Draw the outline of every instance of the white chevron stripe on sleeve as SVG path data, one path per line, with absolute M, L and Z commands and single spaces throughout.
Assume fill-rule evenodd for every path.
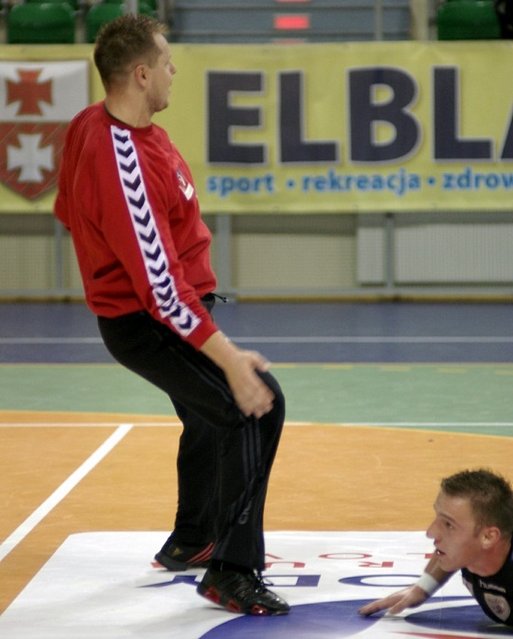
M 196 328 L 200 320 L 187 305 L 180 301 L 170 266 L 146 192 L 144 181 L 136 150 L 129 131 L 112 126 L 111 134 L 119 177 L 127 206 L 153 294 L 162 318 L 170 322 L 179 334 L 186 337 Z

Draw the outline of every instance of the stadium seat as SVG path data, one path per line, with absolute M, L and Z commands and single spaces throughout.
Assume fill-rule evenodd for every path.
M 97 33 L 104 24 L 111 21 L 125 13 L 124 3 L 115 2 L 102 2 L 91 6 L 85 17 L 86 35 L 86 42 L 91 43 L 95 41 Z M 154 16 L 153 10 L 145 2 L 139 1 L 137 10 L 141 13 Z
M 14 5 L 10 10 L 7 16 L 7 43 L 39 44 L 75 43 L 75 19 L 73 10 L 67 3 L 58 3 L 38 2 L 36 3 L 27 3 Z
M 151 10 L 156 11 L 157 9 L 157 0 L 143 0 L 143 4 L 147 5 Z M 123 3 L 127 0 L 104 0 L 105 2 L 110 3 Z M 139 8 L 140 12 L 146 13 L 144 12 L 146 11 L 141 11 Z
M 86 36 L 86 42 L 91 43 L 95 41 L 97 33 L 104 24 L 111 21 L 124 14 L 124 8 L 122 4 L 106 3 L 99 3 L 91 6 L 87 13 L 85 18 Z
M 488 39 L 501 39 L 501 28 L 493 0 L 447 0 L 438 9 L 436 19 L 438 40 L 465 40 Z
M 77 4 L 76 0 L 23 0 L 26 2 L 31 3 L 35 3 L 42 4 L 40 3 L 59 4 L 68 4 L 73 10 L 77 9 Z

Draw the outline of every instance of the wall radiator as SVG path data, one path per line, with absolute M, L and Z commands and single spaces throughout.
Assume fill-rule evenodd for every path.
M 396 216 L 391 227 L 381 215 L 381 222 L 371 219 L 359 225 L 357 233 L 357 279 L 360 284 L 384 284 L 391 272 L 395 284 L 401 285 L 418 284 L 502 284 L 513 283 L 513 215 L 510 222 L 482 222 L 476 223 L 440 222 L 414 223 Z

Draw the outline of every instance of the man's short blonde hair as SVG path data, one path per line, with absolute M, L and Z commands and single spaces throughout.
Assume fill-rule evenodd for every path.
M 143 63 L 153 66 L 160 52 L 155 43 L 154 36 L 157 34 L 168 35 L 168 26 L 144 14 L 127 14 L 105 24 L 98 34 L 94 51 L 94 60 L 102 81 L 106 89 L 117 83 L 121 83 L 134 64 Z

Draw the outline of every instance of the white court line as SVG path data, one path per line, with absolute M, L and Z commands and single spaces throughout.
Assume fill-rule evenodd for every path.
M 513 422 L 418 422 L 412 421 L 390 422 L 376 422 L 370 421 L 356 422 L 298 421 L 286 420 L 285 427 L 309 427 L 313 426 L 346 427 L 384 427 L 397 428 L 401 427 L 450 428 L 479 428 L 488 427 L 502 429 L 513 428 Z M 56 423 L 52 421 L 40 422 L 0 422 L 0 428 L 94 428 L 114 426 L 113 422 L 92 422 L 70 423 L 62 422 Z M 131 425 L 131 428 L 181 428 L 182 424 L 177 418 L 175 422 L 171 419 L 167 422 L 137 422 Z
M 113 422 L 56 422 L 49 420 L 50 421 L 24 422 L 0 422 L 0 428 L 15 428 L 19 427 L 24 428 L 97 428 L 113 427 L 117 425 Z M 169 421 L 163 422 L 136 422 L 131 424 L 131 428 L 140 427 L 158 427 L 175 428 L 183 426 L 177 417 L 174 421 L 171 416 Z
M 267 337 L 233 337 L 231 341 L 242 343 L 246 342 L 263 343 L 287 343 L 315 344 L 319 343 L 334 344 L 339 343 L 343 344 L 348 343 L 378 343 L 422 344 L 453 343 L 459 344 L 472 343 L 513 343 L 513 337 L 509 336 L 470 336 L 466 337 L 458 336 L 296 336 L 269 336 Z
M 438 344 L 495 343 L 513 343 L 513 336 L 238 336 L 231 336 L 231 341 L 238 343 L 254 343 L 271 344 L 275 343 L 294 344 L 310 344 L 363 343 Z M 103 344 L 102 338 L 92 337 L 2 337 L 0 341 L 0 345 L 36 345 L 74 344 L 78 345 Z
M 415 428 L 438 429 L 460 428 L 469 429 L 487 427 L 485 428 L 508 429 L 513 428 L 513 422 L 416 422 L 412 421 L 406 422 L 374 422 L 370 421 L 360 422 L 344 422 L 340 423 L 326 422 L 298 422 L 286 421 L 285 427 L 324 426 L 342 428 L 355 428 L 359 427 L 368 428 L 378 427 L 391 428 Z
M 13 338 L 4 337 L 0 339 L 0 344 L 10 345 L 31 344 L 29 345 L 38 344 L 46 345 L 44 344 L 103 344 L 102 339 L 97 337 L 11 337 Z
M 54 507 L 60 503 L 73 489 L 128 433 L 132 428 L 132 424 L 121 424 L 111 436 L 76 470 L 56 489 L 52 495 L 48 498 L 8 537 L 4 541 L 0 546 L 0 561 L 2 561 L 51 511 Z

